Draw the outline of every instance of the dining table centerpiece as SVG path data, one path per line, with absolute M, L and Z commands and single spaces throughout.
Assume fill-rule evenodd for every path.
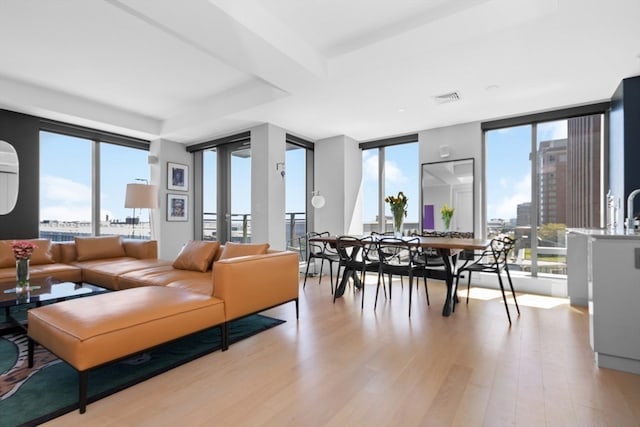
M 393 217 L 393 230 L 396 237 L 402 236 L 402 227 L 404 219 L 407 215 L 407 205 L 408 199 L 401 190 L 397 196 L 388 196 L 385 198 L 385 202 L 389 203 L 390 207 Z
M 440 210 L 442 219 L 444 223 L 445 229 L 445 231 L 448 231 L 450 227 L 450 223 L 455 210 L 453 207 L 449 207 L 448 204 L 445 203 Z
M 38 246 L 29 241 L 13 241 L 11 245 L 14 256 L 16 260 L 16 284 L 17 288 L 23 288 L 28 286 L 30 277 L 29 270 L 30 259 L 33 252 Z

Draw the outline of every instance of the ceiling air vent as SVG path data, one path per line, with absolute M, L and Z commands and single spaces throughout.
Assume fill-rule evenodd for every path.
M 456 102 L 460 100 L 460 97 L 458 93 L 458 92 L 453 91 L 455 92 L 452 92 L 440 95 L 434 97 L 435 101 L 439 104 L 443 104 L 452 102 Z

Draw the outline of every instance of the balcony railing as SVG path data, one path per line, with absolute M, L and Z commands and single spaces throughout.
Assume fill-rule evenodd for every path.
M 286 236 L 287 247 L 292 250 L 301 251 L 300 244 L 300 238 L 305 236 L 306 232 L 306 216 L 304 212 L 290 212 L 285 214 Z M 251 214 L 231 214 L 231 241 L 235 242 L 246 243 L 252 241 L 251 222 Z M 205 212 L 203 216 L 203 240 L 218 240 L 217 225 L 217 213 Z

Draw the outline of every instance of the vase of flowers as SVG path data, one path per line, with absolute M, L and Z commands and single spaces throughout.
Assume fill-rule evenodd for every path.
M 443 207 L 441 209 L 441 216 L 444 223 L 445 229 L 445 231 L 448 231 L 450 227 L 451 218 L 452 218 L 454 212 L 454 208 L 449 206 L 445 203 Z
M 29 286 L 29 279 L 30 275 L 29 271 L 30 263 L 30 257 L 37 246 L 31 242 L 27 241 L 12 241 L 12 247 L 13 253 L 16 260 L 16 282 L 17 288 L 23 288 Z
M 394 234 L 398 237 L 402 236 L 402 227 L 404 219 L 407 214 L 407 203 L 408 199 L 401 190 L 397 196 L 388 196 L 385 198 L 385 202 L 389 203 L 390 207 L 393 217 L 393 228 Z

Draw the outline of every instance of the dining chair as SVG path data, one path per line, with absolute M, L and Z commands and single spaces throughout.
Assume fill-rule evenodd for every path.
M 508 266 L 508 256 L 515 244 L 515 240 L 505 236 L 492 239 L 487 249 L 481 253 L 477 259 L 462 266 L 458 270 L 458 274 L 456 279 L 455 289 L 457 293 L 459 279 L 462 272 L 468 272 L 467 296 L 466 300 L 468 305 L 471 277 L 472 272 L 489 272 L 497 275 L 504 303 L 510 325 L 512 323 L 503 283 L 501 272 L 505 271 L 507 276 L 514 302 L 519 316 L 520 312 Z
M 378 281 L 374 309 L 377 307 L 377 302 L 379 293 L 380 281 L 385 287 L 384 278 L 385 274 L 389 274 L 390 279 L 392 275 L 407 276 L 409 283 L 409 318 L 411 314 L 413 279 L 415 277 L 419 277 L 423 267 L 420 263 L 415 261 L 419 254 L 418 247 L 419 239 L 380 238 L 377 243 L 379 266 Z M 427 303 L 429 306 L 429 299 L 426 278 L 424 280 Z M 391 279 L 389 285 L 389 293 L 391 296 Z
M 354 287 L 361 287 L 361 309 L 364 309 L 364 300 L 366 272 L 379 272 L 379 263 L 376 239 L 369 236 L 362 238 L 344 235 L 346 236 L 339 236 L 336 241 L 336 250 L 339 257 L 338 272 L 336 276 L 337 283 L 340 276 L 340 269 L 344 267 L 343 276 L 340 280 L 341 282 L 352 278 L 354 282 Z M 337 295 L 334 292 L 334 303 Z
M 314 237 L 329 237 L 331 233 L 327 232 L 310 232 L 306 234 L 306 246 L 308 254 L 304 280 L 303 289 L 305 288 L 310 266 L 312 260 L 317 259 L 321 259 L 320 268 L 320 273 L 318 282 L 319 286 L 321 284 L 323 267 L 325 261 L 329 262 L 331 290 L 332 295 L 334 293 L 333 276 L 333 263 L 339 263 L 340 260 L 337 251 L 329 246 L 326 242 L 321 242 L 309 241 Z
M 395 232 L 393 231 L 382 232 L 382 233 L 374 231 L 371 231 L 370 235 L 373 236 L 378 236 L 378 238 L 385 237 L 395 237 Z M 401 284 L 402 289 L 404 284 L 403 281 L 403 276 L 400 276 Z M 391 283 L 392 279 L 392 275 L 390 274 L 389 274 L 389 280 Z M 386 296 L 386 292 L 385 290 L 385 294 Z

